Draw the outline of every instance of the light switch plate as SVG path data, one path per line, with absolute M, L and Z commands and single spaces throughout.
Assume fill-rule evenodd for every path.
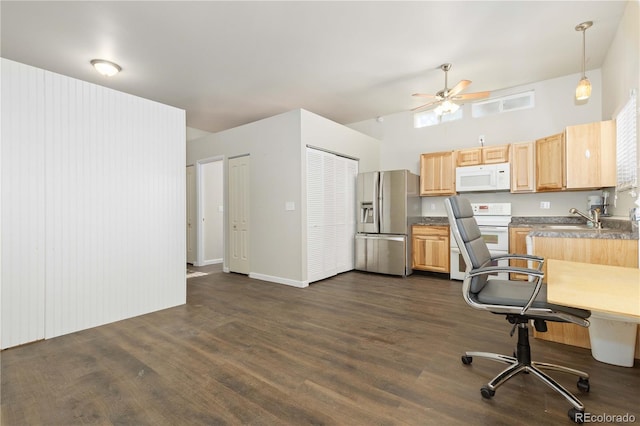
M 285 211 L 294 211 L 295 209 L 295 202 L 290 201 L 285 203 Z

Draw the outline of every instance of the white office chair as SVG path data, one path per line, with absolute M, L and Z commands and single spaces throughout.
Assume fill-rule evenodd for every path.
M 589 377 L 587 373 L 570 368 L 531 360 L 529 337 L 529 323 L 533 322 L 537 331 L 546 332 L 546 321 L 568 322 L 588 327 L 590 311 L 547 303 L 546 286 L 542 281 L 544 275 L 542 271 L 543 258 L 529 255 L 507 255 L 492 257 L 483 239 L 474 217 L 472 207 L 468 200 L 459 196 L 453 196 L 444 201 L 452 233 L 467 266 L 462 286 L 464 300 L 474 308 L 505 316 L 509 323 L 513 324 L 511 335 L 518 329 L 518 344 L 513 356 L 509 356 L 484 352 L 467 352 L 462 357 L 463 364 L 470 365 L 474 357 L 478 357 L 509 364 L 507 368 L 481 389 L 481 395 L 488 399 L 494 397 L 496 389 L 512 377 L 520 373 L 530 373 L 566 398 L 573 406 L 567 414 L 574 422 L 583 423 L 584 405 L 572 394 L 541 370 L 550 370 L 568 373 L 578 376 L 577 388 L 584 392 L 589 392 Z M 535 262 L 539 266 L 535 269 L 526 268 L 490 266 L 496 259 L 521 259 Z M 498 272 L 519 273 L 533 277 L 528 281 L 514 281 L 495 278 L 490 275 Z

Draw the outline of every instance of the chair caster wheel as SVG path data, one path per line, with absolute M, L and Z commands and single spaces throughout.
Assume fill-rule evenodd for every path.
M 590 388 L 589 379 L 580 377 L 578 380 L 577 385 L 578 389 L 583 392 L 589 392 Z
M 492 398 L 495 394 L 495 390 L 490 389 L 488 386 L 483 386 L 481 389 L 481 394 L 483 398 L 488 399 Z
M 471 364 L 473 359 L 471 356 L 463 355 L 462 357 L 461 355 L 461 360 L 464 365 L 469 365 Z
M 575 423 L 582 424 L 584 421 L 584 410 L 579 410 L 573 407 L 568 411 L 568 417 Z

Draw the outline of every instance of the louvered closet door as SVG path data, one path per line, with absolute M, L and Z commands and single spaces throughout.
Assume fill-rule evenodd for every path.
M 336 156 L 336 179 L 335 183 L 336 221 L 336 265 L 337 273 L 345 272 L 354 269 L 355 265 L 354 250 L 354 238 L 356 231 L 356 185 L 358 166 L 357 161 L 342 157 Z
M 307 278 L 309 282 L 317 281 L 354 268 L 355 203 L 355 185 L 357 173 L 357 162 L 336 155 L 313 149 L 307 148 Z
M 325 278 L 324 269 L 323 249 L 324 243 L 323 234 L 324 212 L 324 190 L 323 167 L 323 153 L 317 150 L 307 149 L 307 254 L 307 274 L 309 282 L 316 281 Z

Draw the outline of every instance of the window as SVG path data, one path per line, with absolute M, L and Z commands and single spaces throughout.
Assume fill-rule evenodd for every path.
M 616 142 L 617 174 L 617 190 L 624 190 L 638 187 L 638 168 L 637 145 L 637 89 L 631 90 L 631 95 L 629 100 L 616 116 Z
M 535 107 L 535 92 L 533 90 L 522 93 L 486 100 L 472 104 L 472 117 L 476 118 L 507 112 L 531 108 Z
M 422 112 L 418 112 L 414 114 L 414 128 L 419 128 L 437 125 L 441 123 L 459 120 L 463 118 L 463 108 L 459 108 L 455 113 L 450 113 L 439 116 L 435 113 L 435 110 L 426 111 Z

